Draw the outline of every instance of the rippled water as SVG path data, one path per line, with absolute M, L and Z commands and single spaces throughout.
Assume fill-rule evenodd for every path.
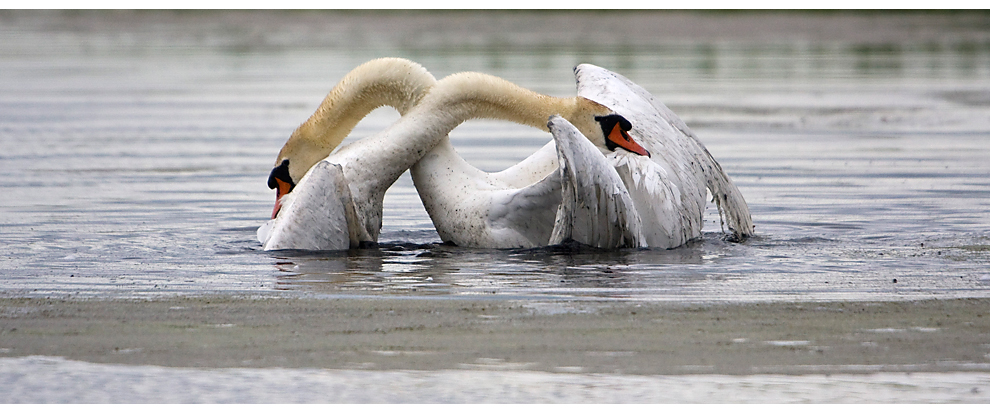
M 9 13 L 0 14 L 0 192 L 0 294 L 10 296 L 138 297 L 181 294 L 383 295 L 512 299 L 624 299 L 669 301 L 880 300 L 990 296 L 990 53 L 990 28 L 965 15 L 879 20 L 853 18 L 852 28 L 833 27 L 825 15 L 804 31 L 782 24 L 763 33 L 744 28 L 752 16 L 699 18 L 726 24 L 725 33 L 687 25 L 698 16 L 626 16 L 653 32 L 625 28 L 582 35 L 572 32 L 597 28 L 593 14 L 457 14 L 439 19 L 424 14 L 336 14 Z M 441 245 L 406 173 L 387 194 L 381 248 L 334 253 L 262 252 L 254 232 L 269 216 L 274 197 L 265 182 L 276 153 L 295 126 L 307 118 L 338 78 L 359 64 L 382 55 L 414 59 L 439 77 L 465 69 L 490 73 L 543 93 L 573 95 L 572 66 L 586 61 L 620 72 L 654 93 L 690 125 L 749 200 L 758 236 L 741 244 L 722 241 L 711 207 L 704 238 L 679 249 L 606 252 L 566 248 L 507 251 L 474 250 Z M 452 132 L 453 144 L 466 159 L 491 172 L 512 165 L 550 140 L 549 134 L 501 122 L 471 121 Z M 350 140 L 378 132 L 399 116 L 390 110 L 378 110 L 358 126 Z M 528 32 L 493 29 L 496 21 Z

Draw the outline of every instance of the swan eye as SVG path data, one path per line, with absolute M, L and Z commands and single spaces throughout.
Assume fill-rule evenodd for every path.
M 604 116 L 596 116 L 595 119 L 601 126 L 605 140 L 606 147 L 613 152 L 620 147 L 637 154 L 645 156 L 650 156 L 649 152 L 627 134 L 627 131 L 632 130 L 632 124 L 622 116 L 615 114 Z

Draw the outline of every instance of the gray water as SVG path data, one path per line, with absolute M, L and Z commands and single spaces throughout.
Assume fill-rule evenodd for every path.
M 888 300 L 990 297 L 990 28 L 984 15 L 903 16 L 626 14 L 458 13 L 438 17 L 427 13 L 328 13 L 0 12 L 0 292 L 0 296 L 124 298 L 211 294 L 453 298 L 476 297 L 511 300 L 621 300 L 711 302 L 827 300 Z M 748 199 L 758 236 L 739 244 L 724 241 L 711 206 L 703 238 L 678 249 L 606 252 L 550 249 L 495 251 L 442 246 L 407 174 L 387 192 L 380 248 L 333 253 L 263 252 L 254 231 L 267 220 L 275 197 L 265 184 L 276 153 L 294 128 L 311 114 L 328 90 L 352 67 L 381 56 L 402 56 L 421 63 L 439 78 L 465 69 L 497 75 L 539 92 L 561 96 L 574 94 L 572 66 L 586 61 L 622 73 L 656 95 L 689 124 Z M 547 133 L 503 122 L 471 120 L 450 135 L 461 156 L 483 169 L 494 172 L 516 163 L 551 139 Z M 399 116 L 383 108 L 358 125 L 349 141 L 381 131 Z

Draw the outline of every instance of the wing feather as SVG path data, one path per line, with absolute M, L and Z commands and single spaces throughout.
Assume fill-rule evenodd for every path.
M 570 240 L 601 248 L 646 247 L 639 215 L 629 194 L 617 172 L 608 162 L 600 150 L 564 118 L 552 116 L 548 124 L 556 143 L 561 180 L 561 202 L 558 208 L 550 241 L 551 245 Z
M 506 189 L 493 191 L 487 217 L 487 229 L 490 242 L 500 248 L 527 247 L 546 246 L 552 231 L 556 208 L 560 204 L 561 187 L 559 173 L 553 172 L 541 180 L 531 185 L 518 189 Z

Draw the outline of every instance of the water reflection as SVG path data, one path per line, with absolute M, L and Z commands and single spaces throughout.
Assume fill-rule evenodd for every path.
M 569 245 L 517 250 L 468 249 L 439 243 L 420 244 L 398 243 L 382 243 L 377 248 L 359 249 L 342 252 L 312 252 L 284 251 L 270 253 L 277 260 L 276 267 L 282 273 L 278 278 L 278 289 L 300 290 L 325 294 L 359 294 L 382 293 L 432 295 L 491 295 L 515 297 L 565 296 L 570 297 L 638 297 L 681 287 L 685 284 L 708 279 L 705 271 L 694 272 L 686 270 L 713 263 L 723 255 L 730 254 L 732 244 L 720 240 L 721 234 L 712 233 L 679 248 L 668 250 L 628 249 L 617 251 L 606 251 L 579 245 Z
M 693 301 L 762 301 L 799 297 L 807 299 L 862 299 L 877 295 L 907 298 L 935 294 L 944 297 L 990 291 L 990 279 L 981 271 L 990 261 L 987 236 L 977 236 L 962 243 L 957 237 L 933 237 L 914 244 L 890 235 L 868 236 L 856 241 L 812 236 L 788 238 L 761 235 L 740 243 L 725 242 L 719 233 L 705 233 L 703 238 L 673 250 L 631 249 L 607 252 L 580 246 L 558 246 L 534 249 L 497 251 L 460 248 L 438 243 L 384 243 L 375 248 L 336 252 L 268 252 L 280 273 L 276 289 L 326 297 L 390 295 L 409 297 L 482 297 L 506 300 L 562 299 Z M 951 277 L 931 277 L 936 262 L 940 273 Z M 812 223 L 793 223 L 794 227 L 804 229 Z

